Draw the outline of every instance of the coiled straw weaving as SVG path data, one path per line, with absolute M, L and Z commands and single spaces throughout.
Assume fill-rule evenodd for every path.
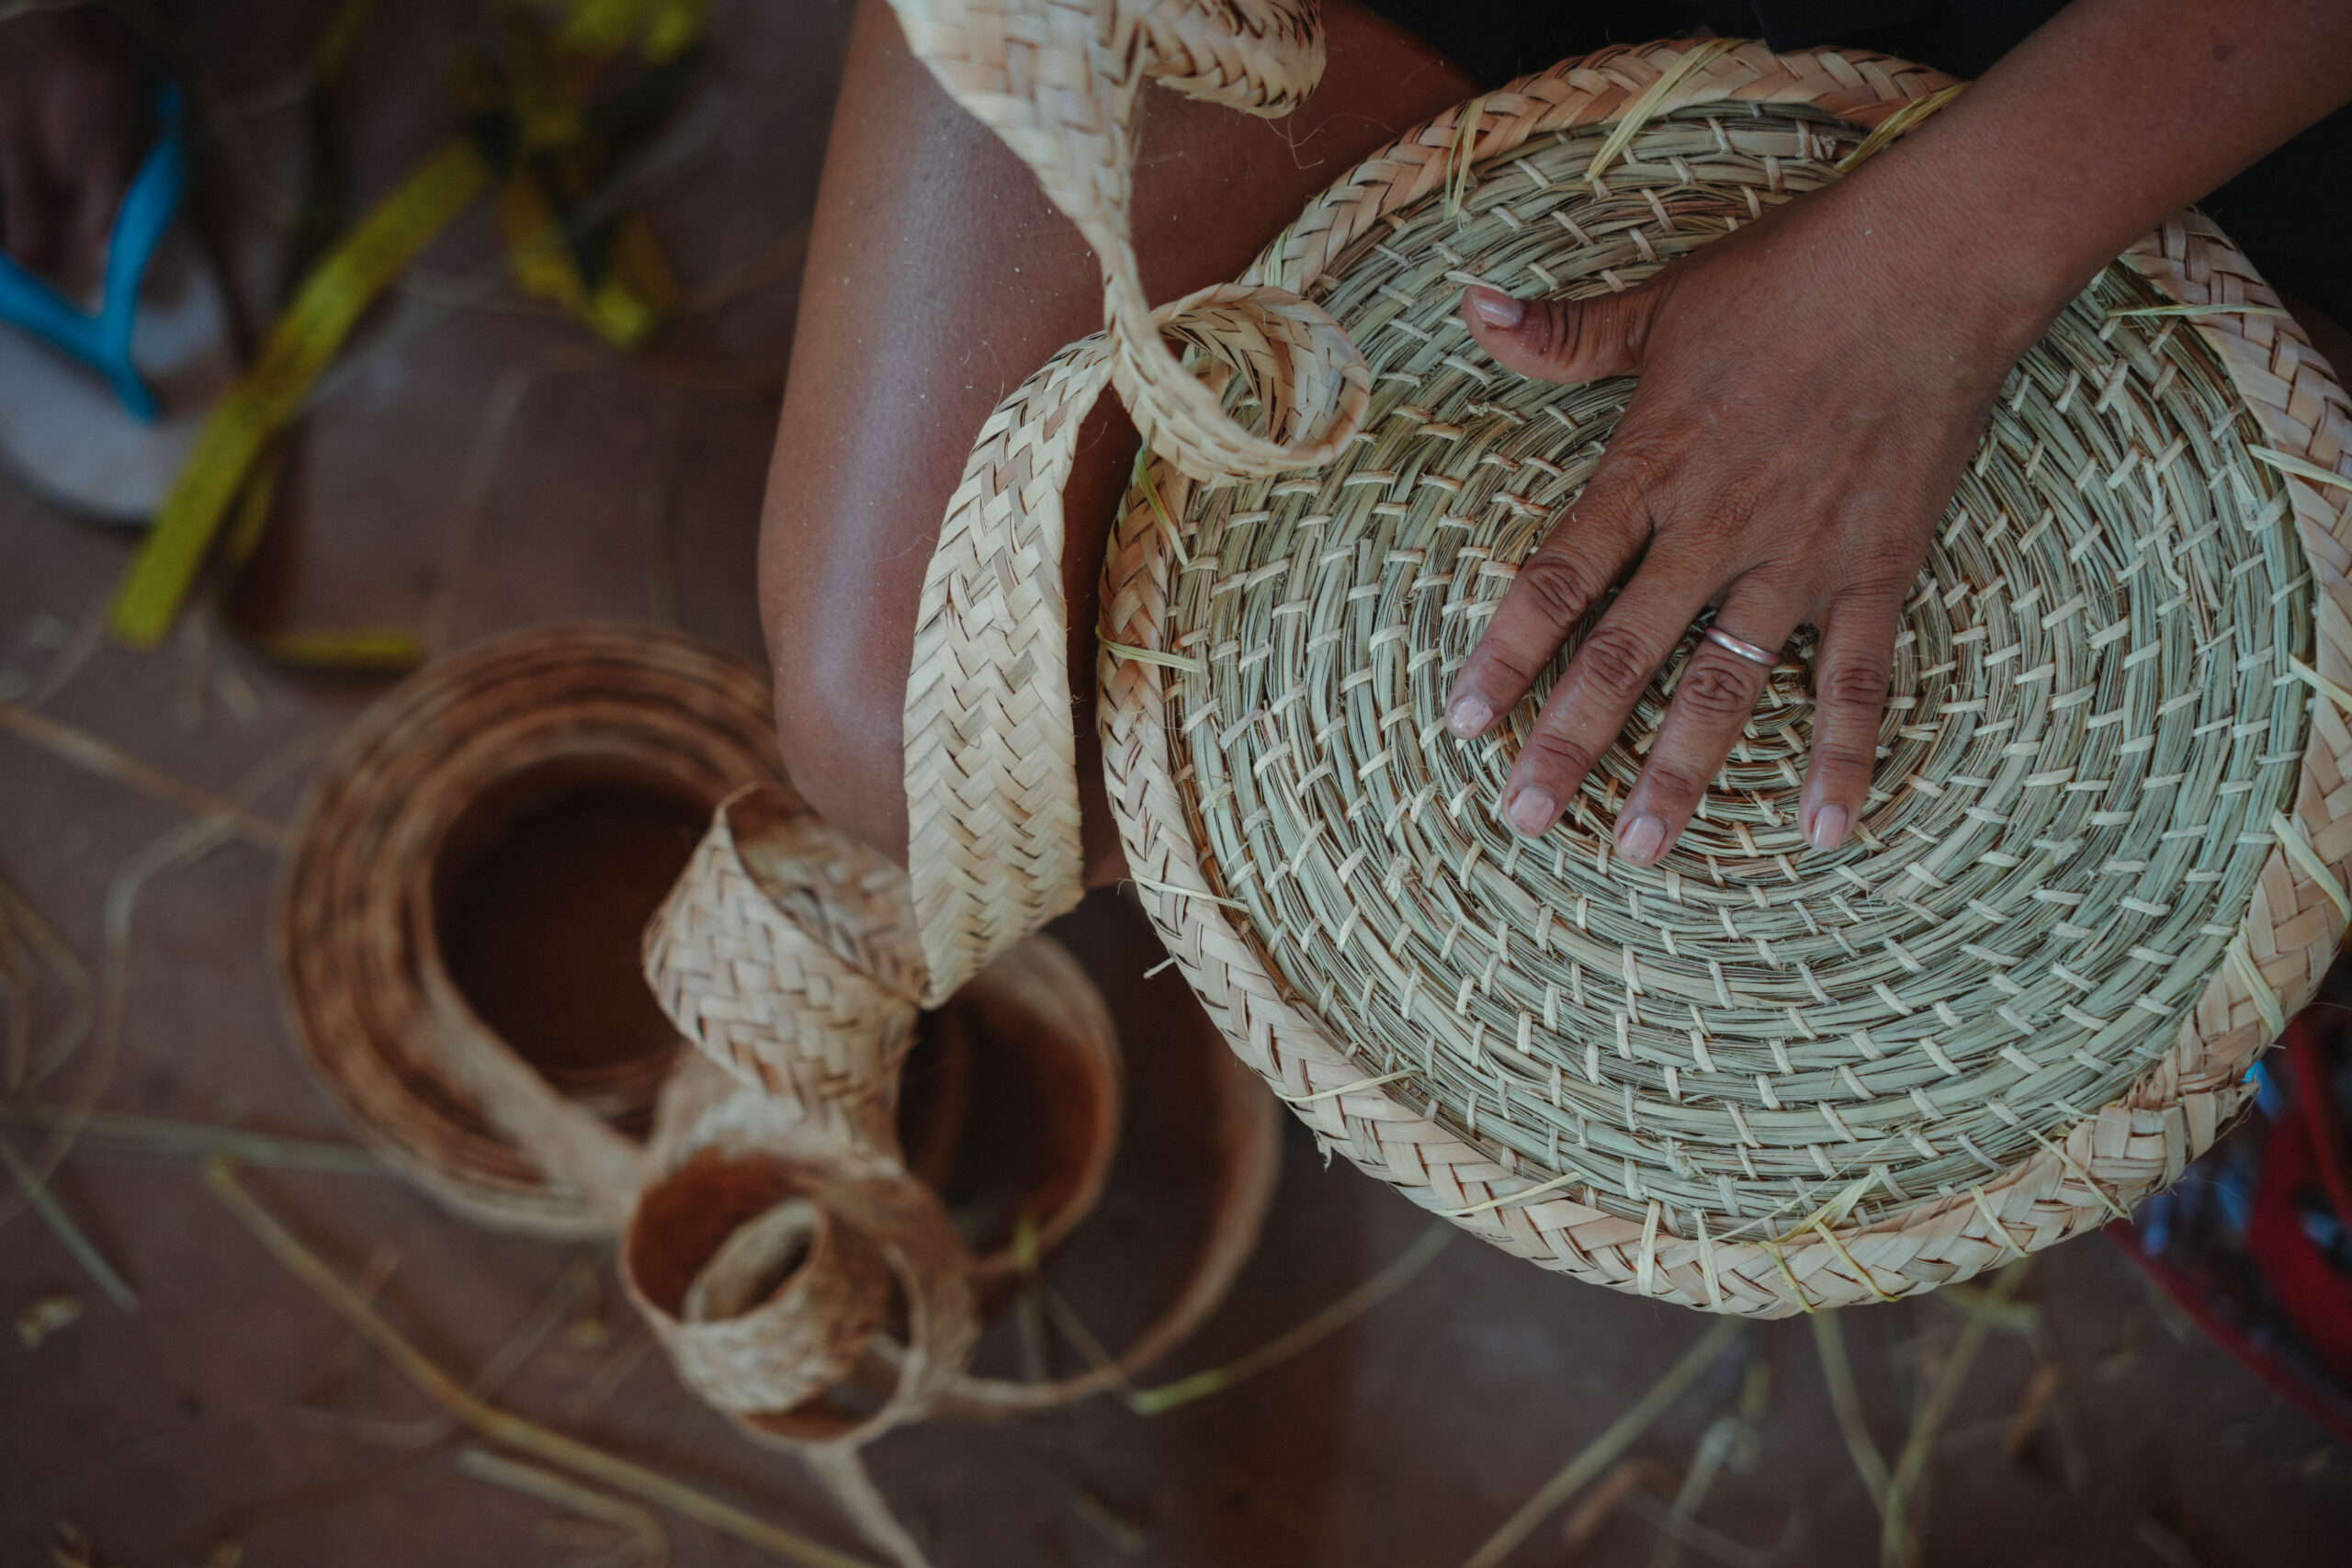
M 1165 434 L 1196 416 L 1102 370 L 1132 329 L 1114 298 L 1111 337 L 1074 344 L 1007 400 L 982 433 L 932 566 L 907 710 L 915 891 L 933 992 L 1075 897 L 1075 775 L 1057 690 L 1059 485 L 1085 405 L 1114 378 L 1154 453 L 1120 520 L 1103 581 L 1102 707 L 1110 791 L 1135 879 L 1180 965 L 1236 1049 L 1333 1148 L 1420 1202 L 1541 1266 L 1685 1304 L 1767 1316 L 1928 1290 L 2100 1223 L 2178 1174 L 2246 1098 L 2246 1066 L 2314 988 L 2345 924 L 2352 530 L 2346 396 L 2245 260 L 2200 216 L 2181 213 L 2106 270 L 2015 371 L 1907 604 L 1871 807 L 1847 848 L 1808 852 L 1794 818 L 1812 710 L 1804 660 L 1783 666 L 1690 832 L 1657 868 L 1611 863 L 1612 818 L 1672 691 L 1671 664 L 1558 828 L 1525 843 L 1498 819 L 1498 791 L 1547 681 L 1493 737 L 1464 746 L 1444 734 L 1441 698 L 1527 551 L 1594 468 L 1632 383 L 1562 388 L 1513 378 L 1486 360 L 1456 317 L 1464 283 L 1575 298 L 1621 288 L 1863 159 L 1951 96 L 1946 78 L 1886 58 L 1712 40 L 1613 50 L 1513 83 L 1403 137 L 1306 208 L 1238 284 L 1163 309 L 1158 319 L 1240 434 L 1292 434 L 1293 468 L 1216 464 L 1210 439 Z M 1125 231 L 1125 184 L 1078 185 L 1057 160 L 1125 157 L 1125 133 L 1031 135 L 1031 111 L 1088 68 L 1122 126 L 1136 67 L 1100 53 L 1131 33 L 1125 6 L 1096 5 L 1086 49 L 1060 53 L 1078 7 L 900 3 L 919 54 L 1023 156 L 1090 236 Z M 1295 340 L 1360 349 L 1365 403 L 1297 392 L 1289 367 L 1347 363 L 1267 346 L 1277 318 Z M 1205 6 L 1245 50 L 1286 48 L 1283 32 Z
M 782 781 L 765 682 L 757 668 L 697 640 L 655 628 L 584 624 L 533 628 L 427 666 L 345 731 L 311 794 L 275 912 L 277 956 L 292 1030 L 321 1079 L 368 1142 L 410 1177 L 468 1217 L 511 1228 L 558 1235 L 607 1235 L 617 1229 L 643 1179 L 641 1145 L 618 1124 L 648 1116 L 670 1062 L 665 1055 L 627 1076 L 619 1103 L 596 1106 L 561 1089 L 480 1021 L 450 978 L 440 949 L 435 880 L 458 832 L 486 810 L 509 819 L 582 784 L 612 784 L 706 811 L 748 784 Z

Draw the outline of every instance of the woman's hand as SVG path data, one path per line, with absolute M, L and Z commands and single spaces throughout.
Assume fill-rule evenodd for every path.
M 1560 383 L 1633 374 L 1641 381 L 1589 484 L 1533 550 L 1450 692 L 1447 718 L 1457 738 L 1478 736 L 1520 700 L 1569 633 L 1629 569 L 1633 575 L 1580 647 L 1542 710 L 1504 787 L 1504 818 L 1522 835 L 1546 832 L 1623 727 L 1641 694 L 1707 605 L 1717 606 L 1714 626 L 1750 652 L 1702 640 L 1679 680 L 1667 718 L 1616 826 L 1616 853 L 1637 865 L 1656 863 L 1677 838 L 1749 717 L 1776 653 L 1801 622 L 1819 627 L 1815 723 L 1800 824 L 1814 846 L 1837 846 L 1863 812 L 1900 609 L 2007 370 L 2064 301 L 1971 287 L 1928 213 L 1905 212 L 1900 197 L 1869 191 L 1857 179 L 1792 201 L 1626 292 L 1574 302 L 1519 301 L 1480 286 L 1466 292 L 1462 311 L 1478 343 L 1505 368 Z
M 1795 200 L 1667 269 L 1642 288 L 1576 304 L 1521 303 L 1474 287 L 1463 307 L 1476 338 L 1507 368 L 1563 382 L 1635 373 L 1642 380 L 1591 482 L 1531 557 L 1448 697 L 1453 733 L 1477 736 L 1521 697 L 1572 627 L 1638 558 L 1638 565 L 1549 698 L 1504 788 L 1503 814 L 1521 833 L 1544 832 L 1623 725 L 1644 687 L 1708 604 L 1733 639 L 1773 650 L 1804 621 L 1820 627 L 1814 750 L 1800 822 L 1815 846 L 1840 843 L 1864 808 L 1896 624 L 1904 598 L 2008 368 L 2099 268 L 2165 217 L 2352 97 L 2352 8 L 2336 0 L 2075 0 L 1933 119 L 1840 183 Z M 1671 845 L 1749 716 L 1766 668 L 1710 641 L 1694 654 L 1615 834 L 1620 855 L 1650 864 Z
M 132 178 L 152 132 L 146 63 L 137 36 L 120 16 L 93 8 L 30 12 L 0 24 L 0 247 L 33 271 L 96 273 L 120 198 Z

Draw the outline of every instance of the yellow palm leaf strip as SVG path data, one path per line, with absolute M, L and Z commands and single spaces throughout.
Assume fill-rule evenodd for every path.
M 456 139 L 433 154 L 388 196 L 313 269 L 288 308 L 272 325 L 253 366 L 216 407 L 199 434 L 112 606 L 109 622 L 118 637 L 136 648 L 153 647 L 169 627 L 251 467 L 274 434 L 290 420 L 363 311 L 429 242 L 487 187 L 492 173 L 481 153 L 468 141 Z
M 1695 1213 L 1701 1254 L 1702 1269 L 1710 1311 L 1724 1312 L 1724 1294 L 1718 1271 L 1713 1243 L 1707 1229 L 1704 1213 L 1701 1211 Z
M 1464 105 L 1457 112 L 1454 142 L 1449 153 L 1444 201 L 1444 213 L 1449 220 L 1458 220 L 1471 183 L 1472 153 L 1487 97 L 1482 95 Z
M 1293 1358 L 1383 1303 L 1420 1273 L 1457 1234 L 1451 1224 L 1440 1223 L 1428 1225 L 1415 1242 L 1372 1277 L 1292 1329 L 1229 1363 L 1151 1389 L 1138 1389 L 1066 1302 L 1049 1289 L 1043 1292 L 1046 1308 L 1064 1333 L 1134 1414 L 1151 1416 L 1215 1393 Z
M 1202 889 L 1191 888 L 1131 874 L 1125 879 L 1138 886 L 1160 893 L 1198 899 L 1237 909 L 1247 909 L 1248 906 L 1238 900 L 1216 895 Z
M 1774 1260 L 1793 1296 L 1804 1312 L 1813 1314 L 1819 1310 L 1806 1294 L 1787 1262 L 1781 1243 L 1782 1238 L 1765 1240 L 1762 1244 Z
M 2109 319 L 2146 317 L 2151 318 L 2178 317 L 2188 318 L 2221 315 L 2290 318 L 2291 312 L 2280 307 L 2244 302 L 2224 301 L 2117 308 L 2105 313 Z
M 1542 1195 L 1587 1179 L 1580 1172 L 1571 1171 L 1535 1186 L 1489 1200 L 1483 1202 L 1458 1210 L 1441 1210 L 1436 1212 L 1449 1219 L 1467 1218 L 1499 1208 L 1522 1203 Z M 1389 1076 L 1398 1077 L 1411 1076 L 1411 1070 Z
M 2250 456 L 2276 468 L 2316 483 L 2352 491 L 2352 478 L 2323 467 L 2305 458 L 2265 446 L 2247 446 Z
M 1139 448 L 1131 473 L 1131 485 L 1141 490 L 1151 510 L 1155 522 L 1166 538 L 1180 565 L 1190 565 L 1191 559 L 1177 523 L 1160 494 L 1153 470 L 1153 455 L 1148 443 Z
M 2284 1033 L 2286 1020 L 2276 995 L 2248 951 L 2245 933 L 2242 930 L 2231 942 L 2226 951 L 2227 960 L 2247 991 L 2251 1001 L 2267 1031 L 2266 1043 Z
M 2326 698 L 2348 717 L 2352 717 L 2352 691 L 2319 673 L 2316 670 L 2298 657 L 2290 656 L 2290 669 L 2291 673 L 2303 681 Z
M 201 819 L 217 820 L 239 836 L 271 851 L 283 852 L 289 839 L 286 829 L 256 817 L 233 801 L 205 793 L 156 768 L 96 735 L 15 705 L 0 703 L 0 732 L 10 732 L 72 764 L 178 807 Z
M 1134 1390 L 1125 1401 L 1136 1415 L 1154 1416 L 1221 1391 L 1293 1358 L 1384 1303 L 1421 1273 L 1459 1233 L 1452 1224 L 1440 1223 L 1426 1226 L 1420 1235 L 1387 1265 L 1350 1292 L 1297 1325 L 1232 1362 L 1158 1387 Z
M 1991 1328 L 1985 1315 L 1971 1314 L 1935 1384 L 1914 1420 L 1890 1481 L 1883 1522 L 1881 1560 L 1884 1564 L 1898 1564 L 1906 1560 L 1909 1532 L 1909 1503 L 1923 1477 L 1939 1432 Z M 2023 1280 L 2030 1260 L 2022 1258 L 1997 1275 L 1988 1294 L 1995 1303 L 2007 1301 Z
M 1125 644 L 1113 639 L 1098 631 L 1098 643 L 1118 658 L 1197 674 L 1205 672 L 1205 664 L 1201 660 L 1182 655 Z
M 275 661 L 305 668 L 371 671 L 400 671 L 414 667 L 425 658 L 424 643 L 417 634 L 400 627 L 364 627 L 340 631 L 298 631 L 258 635 L 244 639 L 257 651 Z
M 1824 1223 L 1833 1225 L 1843 1224 L 1881 1177 L 1877 1169 L 1849 1183 L 1810 1213 L 1799 1220 L 1774 1240 L 1783 1243 L 1796 1240 Z
M 1653 1197 L 1648 1202 L 1645 1222 L 1642 1245 L 1637 1269 L 1637 1293 L 1645 1297 L 1652 1294 L 1657 1235 L 1662 1210 L 1662 1201 Z
M 1276 1096 L 1291 1105 L 1306 1105 L 1378 1087 L 1414 1076 L 1414 1069 L 1406 1069 L 1376 1077 L 1367 1077 L 1331 1089 L 1301 1095 L 1280 1095 Z M 1512 1195 L 1515 1198 L 1526 1198 L 1541 1189 Z M 1511 1200 L 1495 1200 L 1498 1204 Z M 1462 1211 L 1466 1213 L 1477 1211 Z
M 288 1168 L 370 1176 L 390 1176 L 393 1169 L 358 1145 L 272 1135 L 216 1123 L 96 1112 L 74 1125 L 68 1112 L 49 1107 L 0 1103 L 0 1126 L 49 1132 L 73 1123 L 76 1144 L 156 1159 L 199 1158 L 223 1154 L 243 1165 Z
M 35 1171 L 6 1137 L 0 1137 L 0 1167 L 6 1168 L 27 1204 L 70 1256 L 119 1309 L 128 1314 L 137 1312 L 140 1303 L 135 1291 L 56 1198 L 40 1174 Z
M 2027 1250 L 2009 1231 L 1991 1204 L 1981 1184 L 1971 1183 L 1969 1189 L 1974 1202 L 1995 1234 L 2014 1251 L 2022 1257 Z
M 1890 1476 L 1886 1461 L 1864 1417 L 1842 1333 L 1841 1314 L 1835 1311 L 1814 1314 L 1811 1320 L 1816 1350 L 1832 1407 L 1852 1462 L 1875 1508 L 1883 1513 Z

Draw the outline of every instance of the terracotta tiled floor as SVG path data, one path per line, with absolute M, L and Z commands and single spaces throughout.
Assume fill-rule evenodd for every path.
M 496 261 L 489 220 L 476 211 L 433 247 L 415 288 L 376 319 L 307 422 L 292 500 L 302 531 L 288 608 L 300 626 L 445 625 L 452 648 L 531 622 L 583 615 L 668 620 L 756 656 L 752 541 L 797 284 L 789 247 L 811 201 L 843 10 L 802 0 L 735 0 L 719 7 L 717 54 L 650 211 L 688 287 L 732 276 L 746 288 L 675 326 L 647 364 L 627 363 L 506 294 L 456 310 L 424 297 Z M 1152 1421 L 1103 1403 L 1001 1428 L 941 1424 L 893 1435 L 870 1453 L 876 1479 L 941 1567 L 1071 1563 L 1450 1565 L 1642 1392 L 1705 1325 L 1693 1316 L 1553 1278 L 1464 1240 L 1369 1319 L 1266 1377 Z M 62 1168 L 55 1191 L 140 1292 L 135 1315 L 108 1305 L 40 1225 L 19 1213 L 0 1229 L 0 1314 L 66 1292 L 84 1315 L 35 1349 L 0 1340 L 0 1563 L 43 1562 L 59 1519 L 86 1529 L 103 1563 L 196 1564 L 228 1540 L 254 1564 L 608 1562 L 549 1525 L 562 1510 L 472 1478 L 426 1406 L 221 1209 L 192 1163 L 83 1152 Z M 2330 1565 L 2352 1559 L 2352 1461 L 2211 1347 L 2168 1332 L 2124 1260 L 2095 1238 L 2041 1259 L 2026 1287 L 2062 1379 L 2051 1416 L 2012 1461 L 2002 1439 L 2036 1365 L 2025 1340 L 1993 1338 L 1938 1450 L 1929 1562 Z M 382 1308 L 447 1366 L 479 1369 L 547 1302 L 587 1283 L 602 1346 L 556 1335 L 502 1391 L 507 1404 L 846 1550 L 863 1550 L 794 1463 L 742 1444 L 641 1348 L 603 1253 L 484 1233 L 385 1178 L 255 1171 L 251 1186 L 339 1268 L 388 1269 Z M 289 673 L 257 661 L 198 615 L 156 653 L 79 640 L 129 558 L 127 537 L 65 520 L 0 479 L 0 685 L 72 670 L 40 707 L 204 790 L 228 795 L 267 776 L 253 808 L 287 819 L 322 741 L 383 689 L 379 680 Z M 154 872 L 130 908 L 119 1053 L 102 1085 L 106 1110 L 345 1138 L 285 1034 L 266 942 L 275 856 L 235 841 Z M 1106 1333 L 1136 1322 L 1182 1249 L 1202 1152 L 1185 1112 L 1204 1027 L 1171 976 L 1138 978 L 1158 955 L 1133 913 L 1103 897 L 1062 928 L 1115 999 L 1131 1063 L 1131 1125 L 1113 1191 L 1055 1278 Z M 1876 1522 L 1835 1431 L 1805 1324 L 1762 1325 L 1744 1344 L 1771 1377 L 1755 1465 L 1717 1481 L 1700 1519 L 1786 1563 L 1870 1562 Z M 96 973 L 104 971 L 109 886 L 183 817 L 173 808 L 0 735 L 0 871 Z M 1397 1197 L 1292 1137 L 1275 1215 L 1227 1307 L 1169 1370 L 1216 1365 L 1306 1316 L 1408 1245 L 1426 1223 Z M 445 131 L 446 69 L 472 10 L 442 0 L 384 9 L 364 37 L 347 109 L 363 192 L 374 192 Z M 1952 1344 L 1960 1314 L 1936 1299 L 1845 1317 L 1881 1441 L 1898 1440 L 1918 1375 Z M 297 62 L 322 8 L 222 0 L 200 48 L 232 100 L 263 90 Z M 1742 1382 L 1730 1356 L 1634 1450 L 1678 1474 Z M 1575 1561 L 1654 1562 L 1655 1527 L 1621 1510 Z M 678 1563 L 751 1562 L 757 1553 L 683 1519 L 664 1519 Z M 283 114 L 249 122 L 256 165 L 285 178 L 293 128 Z M 96 1069 L 87 1048 L 38 1087 L 53 1102 Z M 1512 1562 L 1568 1561 L 1555 1522 Z M 62 1016 L 62 990 L 36 995 L 38 1027 Z M 474 544 L 453 577 L 447 540 L 462 523 Z

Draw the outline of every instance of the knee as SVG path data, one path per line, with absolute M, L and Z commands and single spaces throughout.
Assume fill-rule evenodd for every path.
M 907 840 L 901 718 L 908 652 L 887 653 L 876 645 L 890 640 L 872 621 L 824 612 L 797 593 L 779 607 L 772 598 L 766 620 L 779 746 L 786 771 L 797 793 L 829 821 L 903 863 Z

